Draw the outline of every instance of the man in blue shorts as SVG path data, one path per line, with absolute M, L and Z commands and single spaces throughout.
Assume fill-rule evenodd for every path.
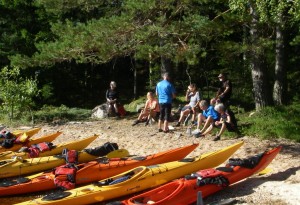
M 159 129 L 159 132 L 165 132 L 165 133 L 169 132 L 169 130 L 168 125 L 170 120 L 171 114 L 172 105 L 172 101 L 176 96 L 175 89 L 173 85 L 169 82 L 170 78 L 168 73 L 164 73 L 162 77 L 163 77 L 163 80 L 158 83 L 156 87 L 156 95 L 158 96 L 158 100 L 160 108 L 160 113 L 158 125 Z

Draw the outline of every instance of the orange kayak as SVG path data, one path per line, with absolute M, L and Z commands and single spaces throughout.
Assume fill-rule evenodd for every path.
M 202 197 L 204 198 L 231 185 L 265 169 L 272 161 L 282 148 L 278 147 L 271 150 L 244 160 L 236 159 L 231 159 L 226 166 L 214 169 L 206 169 L 192 174 L 185 177 L 166 184 L 157 188 L 120 202 L 112 202 L 109 204 L 120 205 L 144 205 L 148 204 L 161 205 L 185 205 L 195 203 L 197 200 L 197 194 L 200 190 L 202 193 Z
M 121 173 L 136 167 L 139 166 L 145 166 L 179 160 L 185 157 L 195 149 L 199 145 L 197 144 L 190 145 L 174 149 L 158 153 L 142 157 L 114 158 L 110 159 L 106 158 L 101 158 L 97 161 L 93 161 L 77 165 L 79 169 L 76 173 L 76 185 L 85 184 L 89 183 L 110 177 Z M 20 178 L 7 183 L 0 183 L 0 196 L 21 194 L 26 193 L 49 190 L 56 188 L 54 181 L 55 176 L 53 172 L 46 173 L 42 173 L 37 175 L 30 176 L 26 178 Z

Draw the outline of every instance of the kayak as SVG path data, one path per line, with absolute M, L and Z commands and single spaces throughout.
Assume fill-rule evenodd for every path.
M 43 142 L 51 142 L 55 140 L 61 133 L 62 132 L 55 132 L 57 133 L 48 134 L 41 137 L 35 138 L 30 138 L 28 142 L 24 144 L 23 143 L 19 144 L 14 144 L 13 147 L 9 148 L 5 148 L 0 146 L 0 154 L 1 152 L 12 151 L 18 151 L 21 147 L 26 146 L 30 146 L 34 144 L 37 144 Z M 36 128 L 35 132 L 36 131 L 37 132 L 42 128 Z
M 12 132 L 12 134 L 18 137 L 19 136 L 25 134 L 29 137 L 31 137 L 36 134 L 42 129 L 40 128 L 31 128 L 33 129 L 25 130 L 16 130 Z
M 21 137 L 26 138 L 30 141 L 31 141 L 31 137 L 33 136 L 41 130 L 41 128 L 32 128 L 34 129 L 30 129 L 25 131 L 17 130 L 12 132 L 12 135 L 16 137 L 16 138 Z M 0 144 L 0 152 L 7 151 L 15 151 L 19 149 L 21 146 L 22 148 L 22 144 L 14 144 L 14 146 L 10 148 L 8 148 L 2 147 Z M 2 138 L 0 138 L 0 139 L 1 145 L 4 139 Z M 28 142 L 27 140 L 27 142 L 26 145 Z M 5 132 L 7 132 L 6 130 Z M 19 146 L 16 146 L 17 145 Z
M 65 159 L 60 155 L 56 155 L 52 156 L 38 157 L 36 158 L 22 159 L 22 157 L 16 157 L 13 159 L 0 160 L 0 179 L 3 178 L 12 177 L 30 174 L 43 171 L 48 170 L 61 165 L 65 163 Z M 98 156 L 93 156 L 84 152 L 80 152 L 78 157 L 78 161 L 81 162 L 86 162 L 94 159 Z M 83 140 L 80 140 L 80 143 L 77 145 L 78 147 L 82 145 L 82 149 L 84 148 L 99 136 L 95 135 Z
M 242 160 L 238 159 L 231 159 L 225 167 L 221 167 L 214 169 L 208 169 L 197 172 L 185 177 L 166 184 L 152 190 L 130 198 L 121 202 L 113 202 L 110 204 L 119 205 L 140 205 L 144 204 L 165 205 L 185 205 L 195 203 L 197 200 L 197 194 L 200 190 L 203 198 L 223 189 L 228 186 L 238 182 L 253 175 L 253 174 L 258 173 L 263 170 L 268 166 L 281 150 L 281 147 L 277 147 L 258 155 Z
M 28 135 L 26 136 L 30 138 L 31 137 L 37 133 L 42 129 L 40 128 L 31 128 L 33 129 L 25 130 L 16 130 L 12 131 L 12 134 L 16 137 L 18 137 L 24 134 Z M 8 132 L 9 132 L 9 131 L 1 129 L 2 128 L 4 127 L 2 127 L 1 126 L 0 131 L 2 134 Z M 3 140 L 3 138 L 0 138 L 0 142 L 4 141 Z
M 39 152 L 37 157 L 41 157 L 54 155 L 62 153 L 63 149 L 76 150 L 80 151 L 86 147 L 97 138 L 97 136 L 93 136 L 82 140 L 75 141 L 62 143 L 57 145 L 53 145 L 54 147 L 50 150 L 45 151 L 43 152 Z M 19 152 L 8 151 L 0 153 L 0 160 L 11 159 L 15 157 L 22 157 L 22 159 L 32 158 L 34 157 L 30 157 L 28 152 Z M 59 135 L 62 133 L 60 132 L 55 133 Z
M 138 167 L 114 176 L 97 182 L 92 184 L 66 191 L 49 194 L 43 197 L 19 203 L 20 204 L 54 204 L 58 205 L 73 204 L 89 204 L 104 201 L 115 198 L 135 193 L 146 189 L 153 188 L 170 181 L 201 169 L 211 168 L 217 166 L 226 160 L 243 145 L 243 141 L 238 143 L 217 151 L 191 158 L 183 159 L 179 161 L 175 161 L 166 163 L 149 166 L 140 166 Z
M 194 144 L 186 146 L 149 155 L 145 156 L 135 156 L 123 158 L 101 159 L 97 161 L 93 161 L 86 163 L 77 165 L 78 170 L 76 173 L 76 185 L 86 184 L 113 176 L 136 167 L 162 163 L 179 160 L 185 157 L 196 148 L 199 144 Z M 54 183 L 55 174 L 52 171 L 47 173 L 42 173 L 37 176 L 35 175 L 29 176 L 25 178 L 20 179 L 16 179 L 8 183 L 0 184 L 0 196 L 21 194 L 26 193 L 55 189 L 56 187 Z

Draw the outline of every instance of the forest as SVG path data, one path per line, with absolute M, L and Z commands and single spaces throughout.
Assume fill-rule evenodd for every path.
M 232 104 L 248 110 L 259 110 L 269 107 L 289 105 L 299 101 L 300 71 L 299 53 L 300 49 L 300 0 L 229 0 L 225 1 L 219 0 L 69 0 L 1 0 L 0 5 L 0 66 L 1 70 L 0 83 L 0 98 L 2 102 L 2 110 L 16 115 L 24 109 L 37 110 L 46 105 L 85 108 L 90 109 L 104 102 L 105 91 L 112 80 L 116 81 L 123 103 L 128 103 L 145 95 L 147 91 L 155 89 L 155 85 L 161 78 L 161 72 L 169 71 L 178 94 L 183 94 L 189 83 L 196 83 L 205 97 L 213 97 L 218 83 L 218 74 L 222 72 L 227 74 L 233 83 L 233 90 Z

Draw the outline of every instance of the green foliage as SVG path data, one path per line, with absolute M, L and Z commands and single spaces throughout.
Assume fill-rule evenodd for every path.
M 300 142 L 299 126 L 300 124 L 299 116 L 300 112 L 300 103 L 295 103 L 291 105 L 284 107 L 268 107 L 258 112 L 252 113 L 250 117 L 248 113 L 244 113 L 238 114 L 237 117 L 239 120 L 238 124 L 243 135 L 260 137 L 264 139 L 284 138 Z
M 0 73 L 0 97 L 2 101 L 2 111 L 8 114 L 11 120 L 12 119 L 17 116 L 20 116 L 24 110 L 30 110 L 33 105 L 33 101 L 32 98 L 38 95 L 39 92 L 37 86 L 36 80 L 29 79 L 25 79 L 20 76 L 20 70 L 17 66 L 10 69 L 8 67 L 4 67 Z
M 34 115 L 35 123 L 40 123 L 45 122 L 50 123 L 57 120 L 58 121 L 63 122 L 77 120 L 75 121 L 87 120 L 90 118 L 91 114 L 91 110 L 87 109 L 72 108 L 68 108 L 67 106 L 62 105 L 59 107 L 44 105 L 41 109 L 35 112 L 34 111 Z
M 132 112 L 136 112 L 137 105 L 145 104 L 146 100 L 146 96 L 145 96 L 138 98 L 139 99 L 133 101 L 130 103 L 126 105 L 124 105 L 124 108 L 128 111 Z

